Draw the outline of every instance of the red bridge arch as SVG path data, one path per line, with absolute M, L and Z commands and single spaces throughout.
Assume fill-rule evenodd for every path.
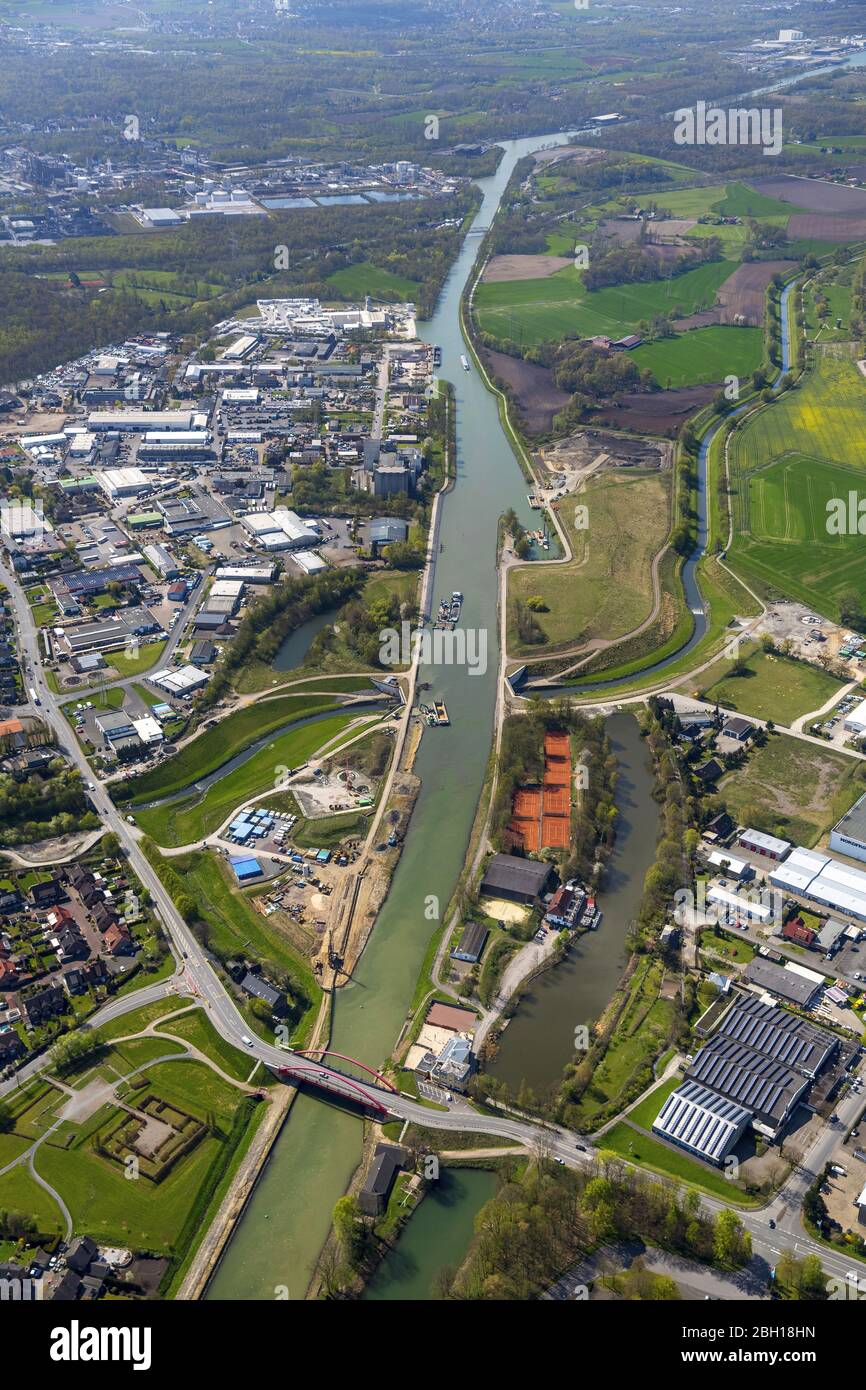
M 377 1080 L 381 1085 L 394 1094 L 398 1094 L 397 1088 L 385 1077 L 381 1074 L 357 1060 L 334 1051 L 312 1048 L 313 1049 L 293 1050 L 293 1055 L 303 1057 L 309 1057 L 314 1060 L 319 1057 L 332 1057 L 358 1067 Z

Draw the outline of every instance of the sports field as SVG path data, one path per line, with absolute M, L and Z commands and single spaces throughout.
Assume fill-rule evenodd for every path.
M 760 366 L 763 356 L 763 334 L 760 328 L 711 326 L 692 330 L 675 338 L 661 340 L 638 348 L 631 355 L 641 369 L 650 369 L 661 388 L 676 388 L 707 383 L 721 382 L 729 375 L 748 377 Z
M 725 260 L 705 264 L 672 279 L 615 286 L 592 292 L 586 290 L 577 271 L 571 266 L 546 279 L 480 284 L 474 300 L 481 329 L 500 339 L 510 339 L 529 345 L 574 334 L 585 336 L 600 334 L 618 338 L 632 331 L 641 320 L 675 309 L 682 316 L 713 305 L 717 290 L 736 269 L 736 262 Z
M 735 541 L 730 552 L 731 564 L 769 588 L 780 590 L 836 618 L 841 596 L 852 589 L 866 597 L 866 547 L 863 536 L 828 534 L 828 503 L 833 499 L 847 499 L 850 490 L 866 497 L 866 382 L 846 348 L 830 345 L 819 353 L 815 367 L 802 386 L 766 407 L 732 436 L 730 454 Z
M 532 564 L 510 572 L 508 592 L 509 652 L 535 655 L 599 637 L 618 638 L 630 632 L 650 615 L 653 606 L 652 561 L 667 539 L 670 524 L 669 475 L 665 473 L 608 472 L 593 479 L 579 496 L 562 499 L 557 513 L 572 545 L 573 560 L 565 565 Z M 523 647 L 518 639 L 515 610 L 518 600 L 527 603 L 537 596 L 545 606 L 535 616 L 548 641 L 544 644 Z M 587 507 L 588 529 L 575 529 L 576 504 Z

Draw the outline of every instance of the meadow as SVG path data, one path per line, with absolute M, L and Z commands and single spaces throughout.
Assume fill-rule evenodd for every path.
M 741 649 L 746 669 L 741 674 L 734 674 L 731 660 L 724 658 L 701 674 L 700 699 L 719 703 L 723 708 L 788 725 L 797 718 L 821 707 L 842 689 L 842 683 L 816 666 L 753 647 Z
M 603 334 L 616 338 L 633 331 L 639 321 L 673 310 L 685 315 L 713 305 L 717 290 L 736 269 L 736 262 L 724 260 L 705 264 L 670 279 L 615 286 L 592 292 L 586 290 L 577 271 L 571 266 L 545 279 L 480 284 L 474 294 L 479 327 L 499 339 L 510 339 L 530 345 L 575 334 L 581 336 Z
M 633 359 L 641 369 L 649 369 L 661 388 L 676 388 L 700 384 L 722 382 L 729 374 L 744 378 L 749 376 L 760 366 L 763 359 L 763 332 L 760 328 L 711 326 L 641 346 L 632 353 Z
M 670 475 L 613 472 L 594 477 L 579 496 L 564 500 L 557 512 L 570 541 L 574 558 L 565 565 L 532 564 L 510 571 L 508 594 L 509 652 L 539 654 L 597 637 L 616 638 L 624 636 L 650 616 L 653 604 L 652 561 L 667 539 L 670 523 Z M 544 645 L 522 647 L 517 637 L 516 603 L 538 596 L 546 607 L 536 617 L 548 640 Z M 576 505 L 587 506 L 588 529 L 575 528 Z

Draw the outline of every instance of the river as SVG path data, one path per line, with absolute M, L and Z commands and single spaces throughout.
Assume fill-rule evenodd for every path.
M 430 937 L 438 924 L 424 913 L 429 898 L 436 898 L 443 913 L 461 871 L 491 747 L 498 660 L 496 548 L 499 516 L 512 505 L 528 527 L 535 517 L 526 500 L 527 485 L 501 427 L 496 401 L 475 371 L 461 368 L 460 299 L 478 254 L 479 238 L 471 229 L 444 286 L 432 321 L 419 325 L 420 336 L 443 347 L 442 376 L 454 382 L 457 412 L 456 488 L 444 499 L 434 601 L 458 588 L 465 594 L 462 623 L 487 633 L 487 670 L 442 666 L 421 671 L 420 679 L 432 682 L 432 694 L 446 699 L 452 726 L 425 732 L 415 767 L 423 783 L 389 896 L 350 987 L 338 992 L 332 1048 L 374 1066 L 388 1055 L 400 1032 Z M 271 1298 L 275 1286 L 287 1285 L 292 1297 L 301 1297 L 330 1227 L 332 1209 L 358 1161 L 361 1149 L 361 1123 L 317 1100 L 300 1096 L 207 1293 L 208 1297 L 233 1300 Z M 484 199 L 472 227 L 488 227 L 516 162 L 533 150 L 567 142 L 562 134 L 506 143 L 497 174 L 478 182 Z

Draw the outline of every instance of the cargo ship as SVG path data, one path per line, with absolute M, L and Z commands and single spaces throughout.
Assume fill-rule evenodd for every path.
M 465 354 L 461 354 L 460 362 L 465 372 L 470 372 L 470 364 Z
M 434 345 L 433 350 L 433 366 L 437 367 L 441 366 L 442 358 L 442 348 L 438 345 Z

